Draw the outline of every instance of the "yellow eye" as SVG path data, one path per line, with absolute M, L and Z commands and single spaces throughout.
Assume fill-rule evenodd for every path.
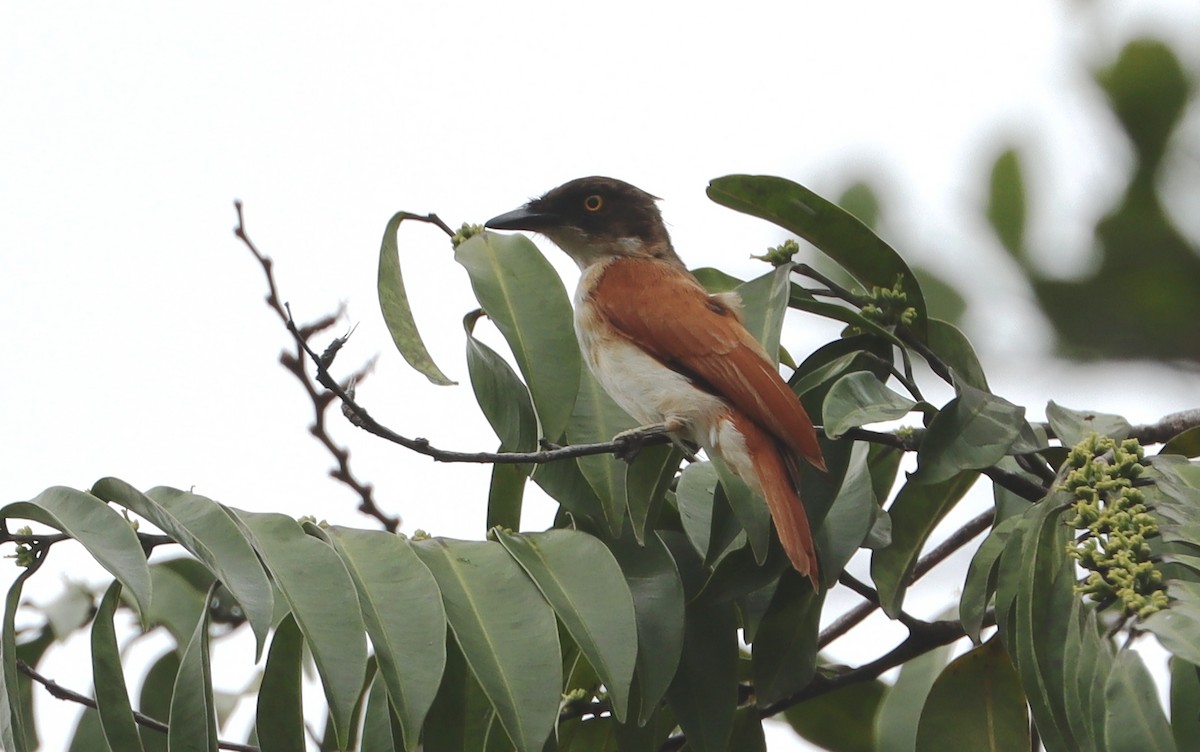
M 584 199 L 583 205 L 586 210 L 590 212 L 596 212 L 603 208 L 604 202 L 603 197 L 599 195 L 593 194 Z

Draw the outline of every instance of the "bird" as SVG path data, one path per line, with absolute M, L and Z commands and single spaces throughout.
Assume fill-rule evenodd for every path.
M 708 456 L 718 458 L 766 502 L 783 548 L 795 570 L 819 588 L 819 565 L 810 525 L 799 491 L 802 461 L 824 473 L 825 464 L 813 423 L 775 364 L 743 324 L 740 298 L 735 291 L 710 294 L 689 270 L 674 249 L 655 196 L 619 179 L 594 176 L 572 180 L 484 223 L 488 229 L 526 231 L 544 235 L 575 261 L 581 272 L 574 298 L 574 327 L 584 361 L 603 389 L 642 426 L 619 436 L 666 434 L 703 448 Z

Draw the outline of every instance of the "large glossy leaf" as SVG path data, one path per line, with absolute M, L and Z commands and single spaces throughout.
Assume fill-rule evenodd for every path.
M 603 389 L 590 372 L 585 370 L 580 377 L 578 394 L 567 427 L 567 438 L 570 444 L 581 444 L 608 441 L 620 432 L 637 427 L 637 423 L 621 409 Z M 610 454 L 584 456 L 577 459 L 580 470 L 603 504 L 604 516 L 613 535 L 620 535 L 626 507 L 626 491 L 625 484 L 627 464 Z
M 1110 752 L 1139 752 L 1152 749 L 1158 752 L 1172 752 L 1176 749 L 1170 727 L 1158 699 L 1154 680 L 1138 654 L 1131 650 L 1123 650 L 1118 653 L 1111 673 L 1108 678 L 1104 699 L 1108 712 L 1105 728 L 1107 746 Z
M 916 403 L 890 390 L 871 372 L 857 371 L 846 375 L 837 380 L 826 394 L 822 409 L 825 434 L 831 438 L 838 438 L 851 428 L 873 423 L 897 419 L 905 415 L 913 409 Z
M 445 666 L 446 619 L 437 582 L 406 541 L 393 534 L 382 531 L 359 530 L 334 526 L 325 531 L 354 580 L 365 623 L 388 694 L 404 732 L 404 750 L 415 750 L 419 740 L 421 724 L 433 701 Z
M 537 449 L 537 421 L 527 387 L 508 363 L 494 350 L 474 336 L 474 328 L 483 311 L 477 310 L 463 317 L 467 343 L 467 365 L 476 400 L 492 428 L 500 439 L 502 451 L 523 452 Z
M 709 552 L 714 496 L 718 482 L 717 469 L 709 462 L 697 462 L 689 465 L 683 470 L 676 488 L 676 500 L 683 529 L 696 551 L 703 555 Z
M 980 634 L 989 603 L 996 588 L 997 571 L 1000 557 L 1019 518 L 1013 517 L 995 525 L 988 535 L 976 550 L 968 569 L 959 604 L 959 615 L 965 632 L 975 643 L 980 644 Z
M 103 731 L 98 712 L 89 707 L 83 709 L 75 728 L 67 752 L 112 752 L 104 738 Z
M 286 752 L 305 748 L 305 730 L 302 699 L 303 636 L 293 616 L 289 614 L 277 627 L 271 642 L 259 690 L 255 726 L 262 752 Z
M 324 688 L 339 743 L 347 747 L 350 737 L 354 708 L 359 698 L 367 661 L 364 627 L 353 582 L 345 566 L 331 546 L 305 533 L 295 520 L 278 513 L 257 513 L 228 509 L 248 530 L 254 546 L 270 571 L 286 599 L 310 649 Z
M 1172 732 L 1179 752 L 1200 752 L 1200 667 L 1193 663 L 1173 657 L 1170 661 L 1170 711 Z
M 1186 583 L 1171 580 L 1168 584 L 1168 592 L 1172 598 L 1168 607 L 1151 615 L 1142 622 L 1140 626 L 1153 634 L 1166 649 L 1179 658 L 1200 666 L 1200 598 L 1193 587 L 1188 587 Z
M 613 542 L 611 550 L 622 569 L 632 596 L 637 621 L 638 647 L 636 670 L 641 703 L 638 718 L 639 723 L 646 724 L 674 677 L 682 649 L 685 598 L 682 584 L 673 556 L 657 535 L 649 535 L 643 548 L 626 538 Z
M 272 621 L 273 603 L 272 588 L 252 547 L 237 525 L 216 502 L 206 497 L 167 487 L 156 487 L 143 494 L 124 481 L 114 478 L 103 478 L 93 486 L 92 493 L 102 499 L 119 504 L 141 516 L 168 535 L 204 564 L 237 598 L 256 637 L 257 649 L 256 656 L 260 656 Z
M 476 679 L 490 700 L 515 747 L 523 752 L 538 749 L 555 725 L 562 672 L 554 612 L 539 591 L 502 546 L 498 543 L 430 539 L 413 543 L 413 549 L 437 579 L 450 626 Z
M 385 683 L 378 675 L 372 683 L 368 694 L 361 735 L 360 752 L 392 752 L 404 748 L 401 728 L 391 708 Z
M 872 287 L 891 288 L 899 280 L 908 296 L 908 304 L 917 310 L 917 320 L 914 327 L 923 338 L 927 316 L 925 303 L 916 277 L 898 253 L 850 213 L 803 187 L 787 179 L 770 176 L 731 175 L 711 180 L 707 193 L 712 200 L 730 208 L 765 219 L 798 235 L 811 243 L 839 264 L 868 289 Z
M 119 601 L 121 587 L 119 582 L 113 582 L 101 600 L 93 621 L 91 636 L 91 650 L 95 696 L 105 736 L 110 748 L 133 752 L 143 750 L 126 687 L 113 621 L 113 616 Z
M 791 707 L 784 711 L 784 718 L 800 736 L 822 749 L 831 752 L 876 752 L 875 717 L 889 686 L 877 680 L 849 685 Z
M 33 717 L 23 705 L 16 663 L 17 656 L 15 620 L 24 583 L 36 570 L 27 568 L 14 580 L 7 593 L 0 631 L 0 705 L 0 749 L 16 752 L 26 752 L 33 749 L 31 742 L 36 736 L 32 729 L 26 729 L 26 722 Z
M 1086 740 L 1076 739 L 1067 715 L 1066 675 L 1063 658 L 1071 628 L 1074 593 L 1074 567 L 1064 552 L 1069 531 L 1061 522 L 1061 495 L 1055 495 L 1031 507 L 1014 530 L 1001 557 L 997 578 L 996 611 L 999 633 L 1019 675 L 1040 734 L 1049 749 L 1076 749 Z
M 446 639 L 447 663 L 434 703 L 425 721 L 423 752 L 479 752 L 487 749 L 488 732 L 496 714 L 486 695 L 473 675 L 455 639 L 451 636 Z
M 1018 678 L 1000 641 L 995 638 L 957 658 L 944 668 L 931 688 L 920 715 L 916 747 L 918 751 L 939 752 L 952 749 L 964 752 L 1026 752 L 1030 747 L 1030 728 L 1025 699 Z
M 672 444 L 645 447 L 627 468 L 625 478 L 626 500 L 630 526 L 637 542 L 645 544 L 647 526 L 658 510 L 672 481 L 675 477 L 682 459 L 682 452 Z
M 902 487 L 888 510 L 891 520 L 892 545 L 872 552 L 871 575 L 878 589 L 882 608 L 889 616 L 896 617 L 901 609 L 907 587 L 917 560 L 930 534 L 944 516 L 963 496 L 979 476 L 969 470 L 940 483 L 928 484 L 915 482 L 911 479 Z
M 36 711 L 33 705 L 33 692 L 34 684 L 31 678 L 22 674 L 18 674 L 18 687 L 19 701 L 17 706 L 24 713 L 22 722 L 30 748 L 36 749 L 40 743 L 35 722 Z M 18 644 L 15 651 L 16 659 L 23 661 L 30 666 L 36 668 L 48 648 L 56 642 L 53 630 L 48 626 L 44 626 L 34 637 Z M 3 693 L 4 674 L 0 672 L 0 693 Z M 6 698 L 0 700 L 0 713 L 2 713 Z M 3 649 L 0 649 L 0 659 L 3 659 Z
M 757 564 L 761 566 L 766 560 L 771 539 L 771 519 L 770 512 L 764 500 L 757 495 L 718 458 L 713 457 L 711 463 L 716 470 L 721 484 L 720 489 L 738 524 L 745 532 Z
M 614 714 L 618 720 L 624 721 L 637 653 L 637 624 L 633 600 L 619 565 L 607 547 L 597 539 L 585 533 L 568 530 L 551 530 L 543 533 L 515 534 L 498 531 L 497 538 L 535 583 L 607 688 Z
M 962 471 L 989 467 L 1005 456 L 1016 441 L 1025 425 L 1024 417 L 1025 409 L 961 381 L 956 386 L 959 395 L 949 403 L 934 417 L 918 452 L 918 478 L 925 483 L 938 483 L 948 480 Z
M 168 748 L 171 752 L 217 752 L 218 746 L 215 708 L 213 702 L 211 667 L 209 651 L 209 616 L 206 610 L 198 622 L 190 640 L 184 648 L 180 660 L 180 667 L 174 683 L 169 717 Z
M 929 321 L 928 340 L 929 348 L 947 365 L 951 367 L 960 381 L 982 391 L 990 391 L 985 375 L 972 345 L 965 335 L 952 323 L 931 317 Z
M 563 284 L 554 269 L 528 239 L 520 235 L 501 235 L 485 232 L 462 243 L 455 251 L 455 258 L 468 272 L 477 300 L 505 338 L 529 389 L 545 437 L 559 437 L 566 428 L 578 390 L 582 364 L 572 325 L 572 310 Z
M 150 569 L 154 595 L 150 610 L 144 617 L 149 626 L 165 626 L 178 645 L 186 645 L 201 614 L 208 609 L 207 592 L 212 583 L 211 575 L 208 583 L 194 583 L 178 571 L 175 559 L 152 565 Z M 187 560 L 207 573 L 207 569 L 193 559 Z
M 150 717 L 160 719 L 168 719 L 172 702 L 175 679 L 179 671 L 181 646 L 180 650 L 172 650 L 165 653 L 153 663 L 146 673 L 139 693 L 138 711 Z M 145 752 L 167 752 L 167 734 L 145 730 L 141 736 Z M 179 645 L 186 645 L 186 640 Z
M 14 517 L 39 522 L 66 533 L 80 542 L 98 563 L 117 578 L 133 595 L 143 613 L 149 606 L 151 598 L 151 583 L 145 555 L 136 533 L 128 521 L 101 500 L 91 494 L 65 487 L 51 487 L 29 501 L 9 503 L 0 509 L 0 520 Z
M 875 716 L 876 752 L 915 752 L 920 714 L 933 685 L 950 657 L 950 647 L 946 646 L 926 653 L 904 663 L 894 684 L 887 692 Z
M 724 752 L 730 737 L 737 700 L 737 667 L 738 655 L 735 608 L 731 602 L 714 603 L 702 600 L 689 602 L 685 619 L 683 648 L 675 677 L 665 696 L 692 748 L 698 752 Z M 699 560 L 684 546 L 672 548 L 677 558 L 682 554 L 692 561 L 689 565 L 699 569 Z
M 604 505 L 582 472 L 576 460 L 565 460 L 540 464 L 535 467 L 531 477 L 538 486 L 560 504 L 564 509 L 577 517 L 604 520 Z
M 754 682 L 756 701 L 759 707 L 770 705 L 798 691 L 811 681 L 816 667 L 817 641 L 820 615 L 826 590 L 816 593 L 809 582 L 789 568 L 781 576 L 771 604 L 758 628 L 752 648 Z
M 1082 411 L 1070 409 L 1051 401 L 1046 408 L 1047 419 L 1055 433 L 1064 446 L 1070 447 L 1077 444 L 1093 432 L 1120 441 L 1127 437 L 1132 429 L 1127 420 L 1120 416 L 1090 411 Z
M 742 316 L 744 325 L 761 345 L 773 362 L 777 363 L 781 332 L 789 300 L 791 284 L 790 279 L 792 264 L 784 264 L 762 276 L 738 286 L 736 290 L 742 301 Z
M 497 526 L 509 529 L 519 529 L 525 488 L 528 477 L 524 469 L 520 465 L 506 464 L 493 464 L 488 494 L 488 508 L 486 522 L 487 530 Z
M 833 586 L 842 570 L 866 539 L 881 512 L 875 495 L 867 462 L 871 446 L 863 442 L 856 442 L 852 451 L 850 463 L 844 476 L 841 488 L 824 520 L 814 533 L 814 539 L 821 556 L 822 585 L 827 588 Z
M 431 358 L 417 329 L 408 299 L 399 262 L 397 232 L 401 222 L 413 216 L 407 212 L 398 212 L 388 222 L 382 240 L 378 265 L 377 286 L 382 315 L 397 348 L 408 363 L 435 384 L 448 385 L 456 383 L 445 376 Z

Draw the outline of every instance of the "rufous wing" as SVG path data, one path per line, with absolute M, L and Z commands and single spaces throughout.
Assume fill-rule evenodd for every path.
M 592 303 L 612 326 L 667 366 L 689 377 L 698 386 L 722 397 L 814 467 L 826 469 L 813 424 L 797 398 L 741 322 L 738 312 L 718 297 L 710 296 L 693 276 L 683 268 L 665 262 L 636 258 L 622 258 L 610 263 L 591 292 Z

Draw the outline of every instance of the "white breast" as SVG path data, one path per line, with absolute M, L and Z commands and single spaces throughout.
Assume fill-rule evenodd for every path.
M 708 435 L 715 426 L 717 416 L 725 409 L 724 401 L 697 388 L 684 376 L 672 370 L 617 333 L 601 320 L 587 298 L 585 291 L 591 288 L 590 280 L 603 271 L 603 264 L 597 264 L 585 270 L 575 294 L 575 328 L 583 356 L 592 374 L 615 402 L 642 424 L 675 423 L 685 426 L 684 437 L 706 446 L 712 446 L 715 437 Z

